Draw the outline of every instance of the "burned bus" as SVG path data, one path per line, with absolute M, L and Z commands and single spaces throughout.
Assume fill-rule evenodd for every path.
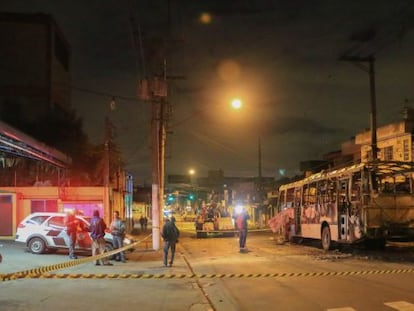
M 338 169 L 322 171 L 301 180 L 279 186 L 278 212 L 282 212 L 289 208 L 291 217 L 289 226 L 291 239 L 304 238 L 319 239 L 323 249 L 328 250 L 333 246 L 333 242 L 338 243 L 352 244 L 365 242 L 372 246 L 384 247 L 387 240 L 395 239 L 404 240 L 414 240 L 414 191 L 413 187 L 414 171 L 414 162 L 375 161 L 368 163 L 361 163 Z

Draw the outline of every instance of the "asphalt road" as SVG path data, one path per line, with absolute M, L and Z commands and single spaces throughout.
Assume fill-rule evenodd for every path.
M 173 268 L 165 268 L 162 264 L 162 252 L 151 250 L 151 244 L 141 243 L 134 252 L 127 255 L 127 263 L 114 262 L 113 266 L 95 266 L 92 261 L 44 273 L 35 273 L 25 277 L 2 281 L 0 285 L 0 310 L 55 310 L 62 309 L 95 311 L 130 309 L 149 310 L 255 310 L 334 310 L 338 311 L 367 310 L 414 310 L 414 246 L 389 245 L 384 251 L 369 251 L 362 249 L 347 249 L 324 252 L 314 242 L 301 245 L 280 242 L 270 233 L 249 233 L 247 241 L 248 253 L 239 253 L 237 237 L 196 239 L 193 232 L 188 232 L 183 228 Z M 59 264 L 67 262 L 67 253 L 59 252 L 55 254 L 35 255 L 26 252 L 24 247 L 11 241 L 0 241 L 0 252 L 3 256 L 3 261 L 0 265 L 0 275 L 4 276 L 22 271 Z M 91 259 L 86 253 L 81 258 Z

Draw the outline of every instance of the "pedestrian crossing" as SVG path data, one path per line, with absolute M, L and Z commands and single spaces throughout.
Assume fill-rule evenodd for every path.
M 405 311 L 414 311 L 414 304 L 404 301 L 396 301 L 394 302 L 385 302 L 384 305 L 392 309 L 392 310 Z M 358 310 L 351 307 L 341 307 L 339 308 L 331 308 L 325 310 L 327 311 L 358 311 Z

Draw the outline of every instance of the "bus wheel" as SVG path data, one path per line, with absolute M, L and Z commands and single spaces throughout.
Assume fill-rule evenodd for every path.
M 324 226 L 322 230 L 321 239 L 322 248 L 327 251 L 328 250 L 331 248 L 331 235 L 329 226 Z

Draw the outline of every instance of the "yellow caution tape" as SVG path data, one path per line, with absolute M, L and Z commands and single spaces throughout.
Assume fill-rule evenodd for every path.
M 212 279 L 217 278 L 221 279 L 244 278 L 280 278 L 303 277 L 317 277 L 340 276 L 367 275 L 392 274 L 414 273 L 414 268 L 408 268 L 406 269 L 374 270 L 356 271 L 309 272 L 294 272 L 288 273 L 284 272 L 278 273 L 266 273 L 216 274 L 112 274 L 59 274 L 52 274 L 35 270 L 37 269 L 30 270 L 30 273 L 13 273 L 0 275 L 0 278 L 4 281 L 27 278 L 50 279 Z
M 12 273 L 4 274 L 0 274 L 0 280 L 5 281 L 26 278 L 40 278 L 39 275 L 44 275 L 49 272 L 62 269 L 67 268 L 105 258 L 126 250 L 133 248 L 153 235 L 151 234 L 138 241 L 126 246 L 101 254 L 95 256 L 85 257 L 84 258 L 71 260 L 60 263 L 31 269 Z

